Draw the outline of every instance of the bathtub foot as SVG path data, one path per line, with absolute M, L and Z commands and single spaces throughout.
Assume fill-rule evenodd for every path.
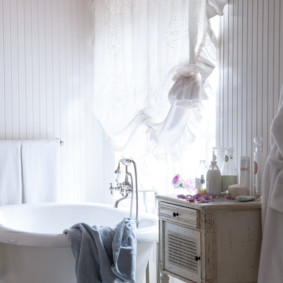
M 160 277 L 161 281 L 159 282 L 164 283 L 169 283 L 169 279 L 170 279 L 168 275 L 164 273 L 161 275 L 161 279 Z

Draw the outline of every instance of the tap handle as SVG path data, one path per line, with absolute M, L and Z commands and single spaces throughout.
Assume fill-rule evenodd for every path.
M 112 183 L 110 183 L 110 187 L 109 188 L 111 195 L 113 195 L 113 189 L 114 189 L 112 185 Z

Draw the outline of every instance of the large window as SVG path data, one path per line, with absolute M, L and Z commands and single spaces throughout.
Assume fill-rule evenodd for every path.
M 218 87 L 209 85 L 207 78 L 210 76 L 210 81 L 217 85 L 217 71 L 211 76 L 216 60 L 216 40 L 212 32 L 209 19 L 221 12 L 226 1 L 187 0 L 161 1 L 141 0 L 133 1 L 109 0 L 94 1 L 95 26 L 94 55 L 94 112 L 102 125 L 115 154 L 116 163 L 122 156 L 134 159 L 138 166 L 138 177 L 140 189 L 146 191 L 151 190 L 161 193 L 172 193 L 171 182 L 174 174 L 180 173 L 185 179 L 193 178 L 200 159 L 209 161 L 212 147 L 215 143 L 215 94 Z

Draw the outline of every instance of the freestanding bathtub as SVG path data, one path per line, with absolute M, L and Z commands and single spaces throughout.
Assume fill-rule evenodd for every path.
M 100 225 L 113 227 L 117 224 L 126 216 L 128 216 L 128 211 L 114 208 L 108 205 L 96 204 L 25 204 L 21 205 L 9 205 L 0 207 L 0 283 L 75 283 L 75 262 L 67 236 L 62 233 L 65 228 L 68 228 L 77 223 L 83 222 L 92 225 Z M 140 215 L 139 227 L 136 232 L 137 242 L 136 277 L 136 283 L 142 283 L 144 278 L 147 263 L 154 243 L 157 239 L 157 221 L 154 217 L 146 215 Z

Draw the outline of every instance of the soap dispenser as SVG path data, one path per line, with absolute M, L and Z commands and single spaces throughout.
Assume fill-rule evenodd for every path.
M 222 185 L 221 174 L 219 169 L 217 165 L 216 156 L 214 152 L 213 153 L 213 157 L 208 171 L 207 172 L 206 180 L 207 184 L 207 192 L 216 196 L 220 196 L 222 191 Z

